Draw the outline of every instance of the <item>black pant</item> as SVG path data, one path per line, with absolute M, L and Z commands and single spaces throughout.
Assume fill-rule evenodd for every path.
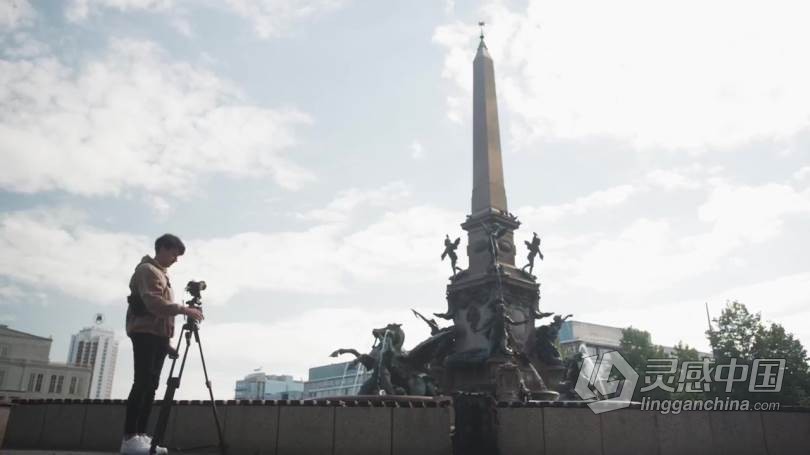
M 170 338 L 144 333 L 132 333 L 130 337 L 133 345 L 134 369 L 134 381 L 127 402 L 125 426 L 125 434 L 134 434 L 145 433 L 156 391 L 159 385 L 161 371 L 169 348 Z

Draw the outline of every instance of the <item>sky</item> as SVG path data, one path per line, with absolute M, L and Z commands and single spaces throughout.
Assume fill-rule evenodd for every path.
M 707 352 L 705 304 L 716 318 L 728 300 L 738 300 L 810 345 L 810 259 L 805 251 L 810 217 L 810 30 L 805 24 L 810 8 L 804 1 L 553 1 L 167 0 L 0 1 L 0 324 L 53 339 L 51 361 L 65 362 L 70 337 L 102 314 L 121 342 L 112 396 L 125 398 L 131 382 L 133 356 L 123 328 L 129 277 L 142 256 L 152 253 L 154 239 L 167 231 L 181 236 L 189 249 L 169 271 L 173 283 L 206 280 L 201 340 L 217 398 L 232 399 L 235 381 L 256 369 L 305 379 L 309 367 L 336 361 L 327 355 L 338 347 L 371 348 L 371 328 L 402 322 L 408 349 L 429 335 L 429 328 L 409 312 L 444 312 L 450 265 L 440 260 L 445 234 L 467 241 L 460 224 L 469 212 L 472 183 L 472 69 L 481 19 L 495 67 L 508 207 L 522 221 L 516 244 L 539 233 L 545 258 L 535 269 L 541 282 L 541 310 L 574 315 L 574 320 L 647 330 L 662 346 L 683 342 Z M 206 397 L 199 359 L 192 355 L 178 398 Z

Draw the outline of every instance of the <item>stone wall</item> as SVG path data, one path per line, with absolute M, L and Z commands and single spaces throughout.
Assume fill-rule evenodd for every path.
M 450 435 L 452 408 L 450 399 L 429 399 L 373 398 L 375 399 L 243 401 L 216 402 L 229 454 L 332 454 L 448 455 L 452 453 Z M 22 400 L 12 405 L 2 448 L 10 449 L 117 451 L 120 445 L 124 420 L 125 402 L 121 400 Z M 165 438 L 166 447 L 191 448 L 217 443 L 216 429 L 209 402 L 181 401 L 173 406 Z M 150 417 L 152 429 L 159 412 L 157 403 Z
M 596 415 L 581 402 L 532 402 L 515 406 L 500 404 L 498 410 L 498 439 L 501 454 L 518 455 L 598 454 L 603 455 L 725 455 L 791 455 L 810 454 L 810 410 L 803 408 L 791 408 L 777 412 L 739 411 L 735 412 L 685 411 L 678 414 L 663 414 L 651 411 L 641 411 L 637 404 L 629 408 Z
M 676 415 L 642 411 L 636 407 L 595 415 L 581 403 L 532 402 L 518 405 L 499 404 L 496 411 L 498 445 L 502 455 L 582 454 L 619 455 L 734 454 L 805 455 L 810 453 L 810 410 L 796 408 L 774 412 L 683 412 Z M 451 439 L 454 412 L 450 398 L 430 399 L 386 397 L 356 398 L 358 399 L 218 402 L 218 408 L 230 454 L 330 454 L 451 455 L 453 451 Z M 118 451 L 124 419 L 124 402 L 120 400 L 30 400 L 17 402 L 11 407 L 2 448 L 13 449 Z M 175 405 L 168 425 L 166 446 L 187 448 L 216 443 L 216 431 L 209 404 L 181 401 Z M 10 408 L 0 406 L 0 428 L 4 411 Z M 158 413 L 157 405 L 151 417 L 153 425 Z

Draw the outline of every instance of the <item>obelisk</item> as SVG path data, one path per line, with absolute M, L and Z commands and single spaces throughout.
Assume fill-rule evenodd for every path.
M 487 230 L 497 223 L 507 228 L 509 232 L 501 238 L 498 259 L 500 263 L 514 266 L 514 245 L 512 231 L 520 225 L 508 212 L 503 170 L 494 69 L 494 65 L 483 38 L 483 33 L 473 63 L 473 185 L 470 214 L 464 228 L 469 231 L 468 240 L 469 273 L 474 274 L 485 272 L 492 263 L 491 254 L 487 247 L 489 242 Z
M 452 354 L 446 358 L 445 385 L 448 391 L 483 391 L 498 394 L 511 391 L 516 395 L 527 388 L 531 393 L 545 391 L 545 385 L 527 358 L 532 348 L 535 315 L 538 311 L 539 286 L 534 277 L 515 267 L 515 249 L 513 233 L 521 224 L 516 217 L 508 212 L 500 138 L 494 66 L 482 35 L 473 63 L 473 183 L 470 213 L 461 227 L 468 232 L 468 268 L 454 277 L 447 289 L 448 311 L 444 317 L 453 319 L 455 336 Z M 510 378 L 515 378 L 512 385 L 504 385 Z

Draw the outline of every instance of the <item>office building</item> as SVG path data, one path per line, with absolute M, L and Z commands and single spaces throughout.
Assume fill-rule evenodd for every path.
M 291 375 L 269 375 L 262 372 L 255 372 L 247 375 L 244 379 L 236 381 L 235 392 L 235 399 L 240 400 L 295 400 L 303 398 L 304 382 L 300 380 L 295 380 Z
M 350 367 L 350 362 L 339 363 L 317 366 L 309 369 L 309 375 L 308 380 L 304 384 L 304 394 L 305 398 L 314 398 L 357 395 L 360 388 L 365 381 L 371 376 L 371 372 L 365 370 L 363 366 L 358 364 Z
M 114 376 L 118 349 L 118 342 L 115 338 L 114 332 L 100 327 L 89 327 L 82 329 L 79 333 L 72 335 L 67 363 L 71 365 L 86 367 L 91 369 L 92 375 L 89 391 L 89 398 L 98 399 L 106 399 L 111 397 Z
M 621 341 L 623 334 L 623 328 L 569 320 L 562 323 L 559 334 L 560 351 L 563 358 L 570 356 L 579 351 L 582 345 L 591 357 L 607 352 L 620 350 Z M 666 355 L 674 355 L 675 347 L 660 346 Z M 699 357 L 712 357 L 711 353 L 698 352 Z

